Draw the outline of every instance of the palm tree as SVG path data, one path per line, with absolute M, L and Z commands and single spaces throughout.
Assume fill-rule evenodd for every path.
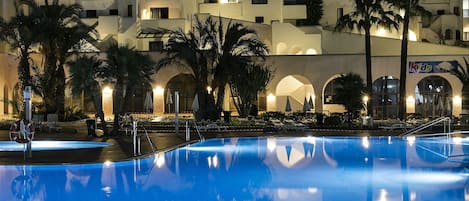
M 246 67 L 242 68 L 238 68 L 230 80 L 230 87 L 234 103 L 240 117 L 247 117 L 251 110 L 252 105 L 257 99 L 257 94 L 260 92 L 265 90 L 268 83 L 272 77 L 272 71 L 266 66 L 261 64 L 251 63 Z
M 166 57 L 165 57 L 158 61 L 157 70 L 168 66 L 172 64 L 189 68 L 191 70 L 196 81 L 195 91 L 198 96 L 198 100 L 201 108 L 196 112 L 195 117 L 197 120 L 204 119 L 217 119 L 215 104 L 213 96 L 207 92 L 206 88 L 209 84 L 209 77 L 214 58 L 213 48 L 210 39 L 214 37 L 213 35 L 209 37 L 206 30 L 212 27 L 212 31 L 214 26 L 210 20 L 203 23 L 196 17 L 194 31 L 191 31 L 186 35 L 182 29 L 174 30 L 163 30 L 161 31 L 166 32 L 170 35 L 165 49 Z M 213 61 L 209 61 L 210 58 Z
M 462 92 L 462 113 L 464 114 L 468 114 L 469 112 L 469 62 L 463 57 L 465 63 L 465 67 L 463 67 L 458 61 L 458 64 L 456 68 L 454 68 L 450 69 L 450 73 L 454 75 L 461 81 L 463 85 Z
M 67 57 L 70 56 L 69 50 L 82 39 L 94 38 L 88 34 L 93 32 L 94 27 L 85 25 L 80 18 L 80 14 L 83 8 L 78 4 L 72 4 L 70 5 L 60 4 L 58 0 L 52 0 L 52 3 L 48 0 L 44 0 L 44 5 L 39 6 L 34 0 L 21 0 L 22 5 L 27 5 L 30 9 L 32 14 L 36 17 L 37 23 L 35 24 L 37 28 L 36 37 L 41 46 L 42 53 L 44 56 L 44 70 L 47 76 L 46 81 L 47 86 L 45 88 L 50 89 L 45 91 L 44 98 L 45 106 L 47 112 L 58 112 L 59 118 L 63 116 L 64 110 L 64 104 L 65 78 L 64 65 Z
M 31 75 L 30 56 L 31 46 L 36 42 L 35 38 L 37 33 L 37 20 L 35 14 L 25 14 L 24 10 L 20 8 L 20 6 L 16 0 L 15 3 L 15 15 L 8 21 L 0 17 L 0 40 L 5 41 L 13 50 L 17 51 L 17 55 L 19 58 L 18 71 L 18 75 L 20 82 L 20 88 L 22 92 L 25 86 L 31 85 Z
M 72 94 L 76 95 L 83 94 L 91 94 L 91 95 L 95 109 L 101 121 L 101 125 L 104 133 L 106 135 L 108 134 L 107 127 L 105 123 L 102 101 L 101 87 L 98 81 L 98 72 L 100 72 L 103 65 L 102 61 L 93 56 L 81 56 L 76 59 L 67 63 L 70 71 L 69 84 L 72 90 Z
M 253 69 L 257 70 L 260 66 L 254 66 L 251 63 L 252 57 L 264 59 L 268 52 L 267 46 L 257 38 L 255 31 L 239 23 L 233 23 L 229 22 L 227 27 L 226 34 L 223 29 L 222 19 L 219 17 L 218 30 L 218 37 L 214 38 L 213 47 L 215 51 L 216 57 L 214 69 L 214 79 L 212 82 L 213 88 L 218 89 L 216 105 L 219 115 L 222 110 L 223 101 L 225 94 L 225 87 L 232 78 L 231 77 L 240 71 L 248 72 Z M 252 89 L 263 88 L 262 83 L 260 86 L 256 86 Z M 261 83 L 266 81 L 262 80 Z
M 404 9 L 405 14 L 404 14 L 402 35 L 401 50 L 400 71 L 399 104 L 399 108 L 398 115 L 401 120 L 405 120 L 406 106 L 406 101 L 405 97 L 406 93 L 406 83 L 407 67 L 408 45 L 408 39 L 410 16 L 416 16 L 431 17 L 432 14 L 419 5 L 419 0 L 389 0 L 391 5 L 399 9 Z
M 348 112 L 353 113 L 361 109 L 362 109 L 362 96 L 357 96 L 357 94 L 363 94 L 365 89 L 365 85 L 362 78 L 357 74 L 352 73 L 348 73 L 340 76 L 336 80 L 338 85 L 336 99 L 339 103 L 343 105 Z
M 110 46 L 107 52 L 106 64 L 100 76 L 106 79 L 114 85 L 113 96 L 113 109 L 114 115 L 113 134 L 117 134 L 119 126 L 119 115 L 127 112 L 125 106 L 131 95 L 131 91 L 135 90 L 135 87 L 142 84 L 150 86 L 152 81 L 151 76 L 155 73 L 154 68 L 155 63 L 152 60 L 148 55 L 144 55 L 127 46 L 120 46 L 115 44 Z
M 400 21 L 400 16 L 393 13 L 394 12 L 385 8 L 386 1 L 382 0 L 355 0 L 355 11 L 352 12 L 341 17 L 340 18 L 337 23 L 335 29 L 341 31 L 339 30 L 347 29 L 352 30 L 356 29 L 365 32 L 365 50 L 366 72 L 366 90 L 370 98 L 372 91 L 372 83 L 371 50 L 371 30 L 372 26 L 377 26 L 386 28 L 389 30 L 393 29 L 398 29 L 398 21 Z M 367 112 L 370 117 L 372 114 L 373 108 L 371 104 L 368 104 Z M 374 102 L 370 100 L 370 103 Z
M 194 30 L 186 34 L 181 29 L 174 31 L 166 30 L 170 35 L 165 49 L 167 56 L 159 61 L 158 66 L 158 70 L 171 64 L 177 64 L 191 69 L 196 82 L 196 92 L 199 98 L 200 109 L 195 113 L 196 119 L 210 119 L 215 120 L 220 117 L 226 86 L 234 69 L 245 67 L 252 60 L 250 56 L 256 56 L 264 58 L 267 53 L 267 49 L 266 45 L 257 39 L 255 31 L 250 29 L 239 23 L 229 23 L 225 34 L 221 18 L 219 18 L 219 22 L 215 22 L 212 17 L 208 17 L 204 22 L 197 17 Z M 214 97 L 205 90 L 210 84 L 217 92 L 217 101 L 215 102 Z

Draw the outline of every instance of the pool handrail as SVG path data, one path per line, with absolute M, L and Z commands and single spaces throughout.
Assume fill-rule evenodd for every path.
M 449 117 L 441 117 L 436 119 L 421 125 L 414 128 L 403 133 L 398 136 L 402 137 L 406 137 L 414 135 L 416 136 L 423 136 L 421 135 L 415 135 L 418 132 L 442 122 L 444 123 L 444 133 L 441 134 L 448 135 L 450 132 L 451 134 L 451 118 Z M 448 124 L 445 123 L 448 122 Z
M 199 127 L 196 122 L 197 121 L 193 121 L 196 131 L 199 137 L 200 141 L 204 141 L 205 140 L 204 136 L 200 133 Z M 189 135 L 190 133 L 190 129 L 188 129 L 189 131 Z

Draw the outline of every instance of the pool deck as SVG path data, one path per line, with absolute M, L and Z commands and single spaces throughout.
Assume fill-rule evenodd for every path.
M 71 150 L 49 151 L 33 151 L 32 157 L 25 160 L 23 152 L 0 152 L 0 165 L 17 164 L 63 164 L 96 163 L 101 163 L 107 161 L 115 161 L 130 160 L 135 157 L 133 152 L 131 136 L 115 136 L 108 138 L 103 137 L 98 138 L 87 136 L 87 132 L 82 127 L 69 129 L 69 131 L 55 132 L 50 133 L 46 132 L 37 132 L 35 136 L 35 140 L 93 141 L 100 142 L 107 142 L 113 145 L 103 148 L 79 149 Z M 398 133 L 388 132 L 380 132 L 363 130 L 359 131 L 318 130 L 308 130 L 299 132 L 283 132 L 273 133 L 251 132 L 215 132 L 203 133 L 206 138 L 233 137 L 246 136 L 246 137 L 269 136 L 284 136 L 339 135 L 358 136 L 381 135 L 395 135 Z M 178 136 L 174 133 L 148 133 L 152 141 L 156 146 L 157 151 L 164 151 L 181 145 L 186 143 L 182 136 Z M 152 150 L 146 139 L 142 137 L 142 141 L 141 154 L 152 154 Z M 8 131 L 4 130 L 0 130 L 0 141 L 9 141 Z M 196 140 L 194 135 L 192 140 Z

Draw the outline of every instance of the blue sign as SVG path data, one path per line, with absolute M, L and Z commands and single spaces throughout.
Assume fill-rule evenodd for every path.
M 458 64 L 458 62 L 454 60 L 455 61 L 427 61 L 409 62 L 408 69 L 409 67 L 409 73 L 447 73 L 452 69 L 453 69 L 457 68 Z

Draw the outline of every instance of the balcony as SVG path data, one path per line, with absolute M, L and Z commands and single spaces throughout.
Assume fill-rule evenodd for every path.
M 177 19 L 144 19 L 140 20 L 137 26 L 138 31 L 136 32 L 140 34 L 140 35 L 145 34 L 149 35 L 154 34 L 155 30 L 161 28 L 170 30 L 174 30 L 181 29 L 185 30 L 185 19 L 179 18 Z M 144 36 L 138 36 L 141 37 L 146 37 Z
M 239 19 L 239 16 L 242 16 L 242 4 L 240 3 L 203 3 L 205 4 L 200 4 L 200 9 L 199 13 L 207 13 L 212 15 L 217 16 L 221 14 L 224 17 Z

